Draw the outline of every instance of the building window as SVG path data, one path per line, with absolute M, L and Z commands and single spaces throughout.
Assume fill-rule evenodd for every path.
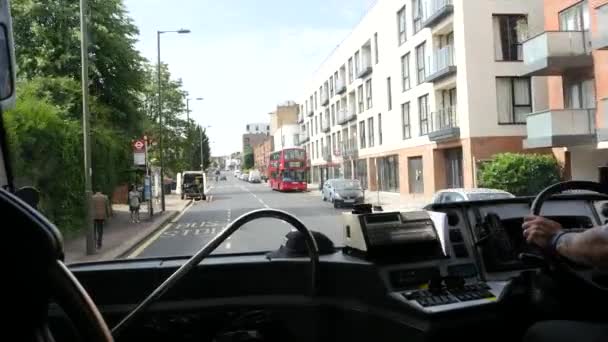
M 372 99 L 372 81 L 373 80 L 369 79 L 365 82 L 366 94 L 366 109 L 370 109 L 371 108 L 373 104 Z
M 378 117 L 378 133 L 379 141 L 378 139 L 379 145 L 382 145 L 383 141 L 382 123 L 382 116 L 379 112 Z
M 257 126 L 255 127 L 256 131 L 259 131 L 259 126 Z
M 514 124 L 526 122 L 526 115 L 532 111 L 531 98 L 530 78 L 524 77 L 520 78 L 516 77 L 496 77 L 498 123 L 501 124 Z
M 373 147 L 375 142 L 375 134 L 373 117 L 369 117 L 371 118 L 368 118 L 368 128 L 367 126 L 368 134 L 368 147 Z
M 358 102 L 358 113 L 362 113 L 364 111 L 364 107 L 363 90 L 363 86 L 361 85 L 359 85 L 357 90 Z
M 363 189 L 367 189 L 368 185 L 367 166 L 367 159 L 359 159 L 354 163 L 355 167 L 355 179 L 359 180 Z
M 565 108 L 582 109 L 596 108 L 595 87 L 595 79 L 585 79 L 583 80 L 579 79 L 571 80 L 563 76 L 564 100 Z
M 402 136 L 403 140 L 405 140 L 411 138 L 410 112 L 410 104 L 411 103 L 407 102 L 401 105 L 401 109 L 402 129 Z
M 374 49 L 375 60 L 375 64 L 377 64 L 379 63 L 379 59 L 378 54 L 379 56 L 378 36 L 378 32 L 374 33 L 374 43 L 375 51 Z
M 564 10 L 559 13 L 559 26 L 561 31 L 585 31 L 589 30 L 589 5 L 587 0 L 584 0 Z
M 493 22 L 494 39 L 495 59 L 498 61 L 522 61 L 523 57 L 522 42 L 527 39 L 527 18 L 523 15 L 493 15 Z
M 317 93 L 315 90 L 314 97 L 314 109 L 317 110 L 318 106 L 318 100 Z
M 393 155 L 376 159 L 376 163 L 378 178 L 378 188 L 380 191 L 395 192 L 399 192 L 399 159 L 398 155 Z
M 335 111 L 335 104 L 332 104 L 331 107 L 331 124 L 332 126 L 335 125 L 336 114 Z
M 399 45 L 403 44 L 406 40 L 406 9 L 404 5 L 397 13 L 398 29 L 398 39 Z
M 419 119 L 420 125 L 420 135 L 424 135 L 428 134 L 429 129 L 428 118 L 429 111 L 428 102 L 428 94 L 418 98 Z
M 246 130 L 249 131 L 250 127 L 249 125 L 246 125 Z
M 349 84 L 351 84 L 352 83 L 354 79 L 353 74 L 353 60 L 351 56 L 348 61 L 348 68 Z
M 340 101 L 339 99 L 338 102 L 337 100 L 335 104 L 336 106 L 336 115 L 340 115 L 339 114 L 341 108 Z
M 387 103 L 388 111 L 392 110 L 392 92 L 391 81 L 391 77 L 387 77 Z
M 401 57 L 401 64 L 402 86 L 402 90 L 403 92 L 410 89 L 411 85 L 410 80 L 410 54 L 408 53 Z
M 329 84 L 329 88 L 330 96 L 333 97 L 334 95 L 334 80 L 333 76 L 330 76 Z
M 359 140 L 360 148 L 366 148 L 366 138 L 365 121 L 360 121 L 359 124 Z
M 318 134 L 318 117 L 316 116 L 314 117 L 315 125 L 315 134 Z
M 416 33 L 422 29 L 422 9 L 421 0 L 413 0 L 412 3 L 412 15 L 413 19 L 414 33 Z
M 332 154 L 336 155 L 335 154 L 335 150 L 337 149 L 336 140 L 336 133 L 332 133 L 332 145 L 333 147 Z
M 417 81 L 419 85 L 425 81 L 425 66 L 426 60 L 425 47 L 426 43 L 423 43 L 416 47 L 416 54 L 417 76 Z
M 354 73 L 355 75 L 359 75 L 361 68 L 360 70 L 361 62 L 360 57 L 360 53 L 361 52 L 357 51 L 354 56 Z

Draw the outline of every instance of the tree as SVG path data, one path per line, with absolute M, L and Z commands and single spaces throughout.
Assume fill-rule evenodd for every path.
M 253 153 L 248 153 L 243 155 L 243 169 L 249 169 L 253 168 L 254 164 L 254 157 Z
M 127 14 L 121 0 L 89 0 L 90 76 L 90 93 L 98 98 L 101 103 L 113 109 L 105 113 L 110 117 L 108 123 L 125 132 L 131 137 L 138 136 L 141 132 L 143 118 L 138 94 L 143 90 L 145 78 L 144 65 L 145 60 L 135 48 L 137 28 Z M 64 77 L 75 80 L 80 80 L 80 51 L 79 2 L 74 0 L 12 0 L 11 7 L 19 78 L 52 77 Z
M 491 161 L 484 164 L 480 170 L 479 177 L 479 185 L 482 187 L 501 189 L 519 196 L 530 195 L 535 195 L 546 187 L 560 181 L 560 168 L 556 160 L 550 155 L 507 153 L 495 155 Z

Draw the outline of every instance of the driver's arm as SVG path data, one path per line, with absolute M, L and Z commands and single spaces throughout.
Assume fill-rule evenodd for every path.
M 558 254 L 575 262 L 599 268 L 608 269 L 608 225 L 592 228 L 580 233 L 565 233 L 559 223 L 539 216 L 530 216 L 525 218 L 524 225 L 523 223 L 524 235 L 529 243 L 533 243 L 544 249 L 554 249 Z

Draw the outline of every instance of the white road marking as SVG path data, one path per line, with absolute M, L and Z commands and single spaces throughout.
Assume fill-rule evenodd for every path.
M 227 242 L 226 245 L 226 249 L 230 249 L 231 247 L 231 242 Z

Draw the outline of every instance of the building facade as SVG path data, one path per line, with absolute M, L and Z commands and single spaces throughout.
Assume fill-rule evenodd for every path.
M 271 136 L 267 133 L 257 133 L 253 134 L 249 133 L 247 133 L 242 135 L 242 144 L 243 148 L 242 151 L 242 155 L 253 153 L 253 147 L 262 143 Z
M 524 152 L 523 140 L 526 136 L 526 114 L 547 105 L 547 83 L 543 80 L 521 76 L 526 71 L 521 43 L 528 38 L 528 32 L 543 31 L 543 0 L 481 1 L 459 0 L 384 0 L 376 3 L 352 32 L 332 53 L 312 76 L 299 100 L 300 145 L 305 147 L 311 159 L 311 181 L 317 183 L 332 177 L 359 178 L 368 189 L 399 193 L 405 196 L 430 198 L 436 190 L 453 187 L 476 187 L 478 166 L 498 152 Z M 545 152 L 552 150 L 545 148 L 526 151 Z
M 254 163 L 254 168 L 260 171 L 262 174 L 266 174 L 267 167 L 269 163 L 269 157 L 270 153 L 274 150 L 274 140 L 272 136 L 268 136 L 264 141 L 254 146 L 253 145 Z
M 544 26 L 542 30 L 531 33 L 531 38 L 523 42 L 524 62 L 526 69 L 523 76 L 541 80 L 547 84 L 547 106 L 543 108 L 535 108 L 535 112 L 527 116 L 527 138 L 523 145 L 529 148 L 549 147 L 553 149 L 563 162 L 567 175 L 573 179 L 598 181 L 599 175 L 598 166 L 608 166 L 608 0 L 544 0 Z
M 271 133 L 270 126 L 268 123 L 250 123 L 246 125 L 246 133 L 249 134 L 265 134 L 267 135 Z

